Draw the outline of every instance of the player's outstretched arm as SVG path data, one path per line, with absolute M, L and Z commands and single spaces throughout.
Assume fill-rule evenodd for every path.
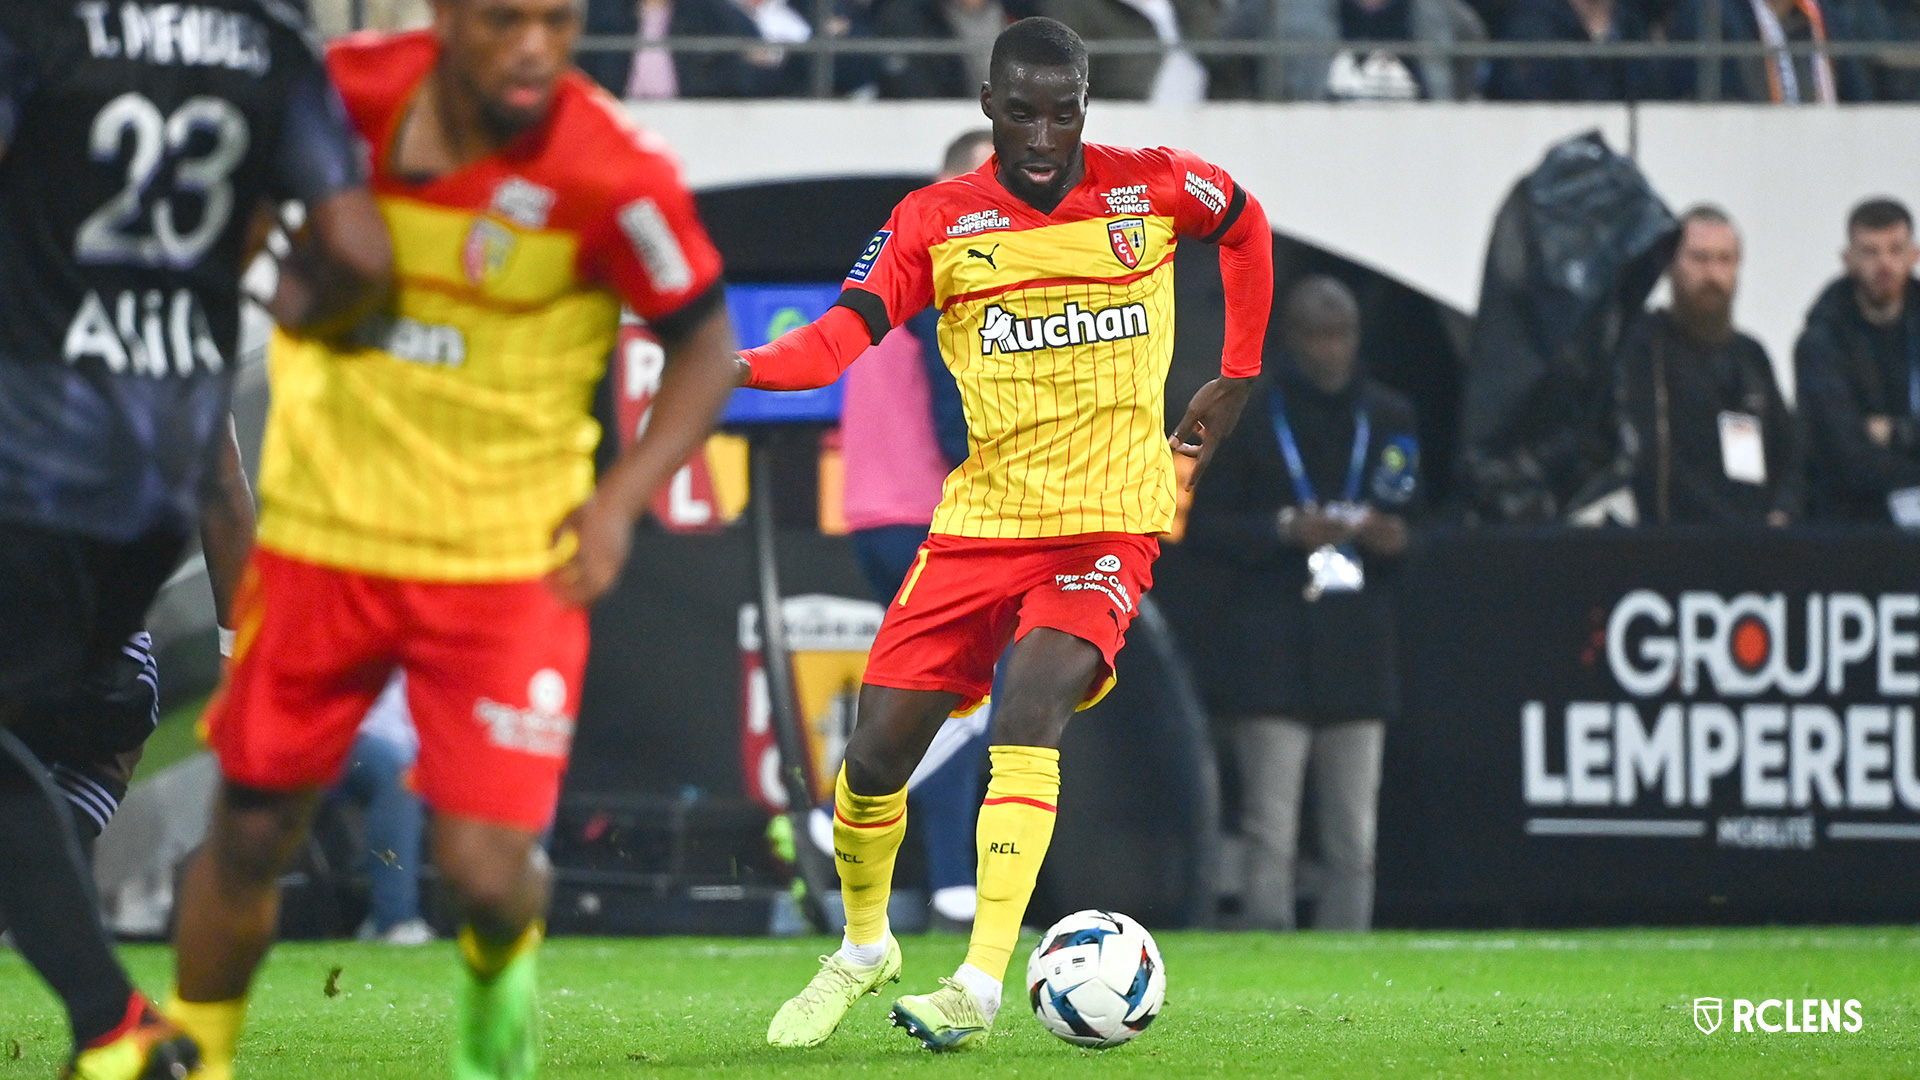
M 785 391 L 813 389 L 831 385 L 874 342 L 867 321 L 851 307 L 837 304 L 815 321 L 790 331 L 773 342 L 739 354 L 745 386 L 756 389 Z
M 1252 381 L 1261 371 L 1261 357 L 1273 293 L 1272 240 L 1270 225 L 1259 202 L 1249 195 L 1240 214 L 1219 242 L 1221 276 L 1226 303 L 1222 377 L 1205 384 L 1195 396 L 1169 442 L 1175 453 L 1198 459 L 1185 485 L 1192 490 L 1220 443 L 1230 435 L 1250 394 Z
M 715 305 L 710 313 L 678 339 L 667 342 L 665 370 L 644 432 L 602 477 L 591 498 L 567 516 L 554 533 L 556 544 L 571 534 L 577 544 L 572 557 L 549 576 L 549 584 L 563 600 L 580 607 L 589 606 L 616 582 L 626 559 L 634 523 L 657 491 L 703 442 L 739 380 L 737 355 L 725 305 Z

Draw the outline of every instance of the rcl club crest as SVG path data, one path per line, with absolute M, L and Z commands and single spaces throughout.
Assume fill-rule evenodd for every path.
M 1136 217 L 1110 221 L 1107 226 L 1111 248 L 1117 259 L 1128 269 L 1137 268 L 1144 256 L 1145 234 L 1144 219 Z
M 504 268 L 516 245 L 516 237 L 510 229 L 488 218 L 483 217 L 476 220 L 466 237 L 462 252 L 462 266 L 468 281 L 475 286 L 482 285 Z

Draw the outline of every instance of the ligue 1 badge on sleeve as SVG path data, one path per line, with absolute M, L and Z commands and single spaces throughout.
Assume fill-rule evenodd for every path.
M 1137 269 L 1144 255 L 1145 237 L 1145 220 L 1136 216 L 1112 221 L 1107 226 L 1112 250 L 1118 260 L 1129 269 Z

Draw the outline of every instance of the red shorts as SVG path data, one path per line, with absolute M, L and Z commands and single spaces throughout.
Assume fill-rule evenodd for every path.
M 1142 595 L 1152 586 L 1151 567 L 1160 550 L 1154 537 L 1121 533 L 1098 533 L 1057 538 L 998 540 L 935 534 L 922 546 L 914 565 L 885 616 L 870 653 L 864 679 L 866 683 L 900 689 L 954 692 L 965 700 L 960 712 L 970 711 L 990 693 L 996 664 L 1007 645 L 1039 627 L 1054 629 L 1089 642 L 1099 650 L 1105 664 L 1080 708 L 1097 703 L 1114 685 L 1114 662 Z
M 551 823 L 570 749 L 588 643 L 587 612 L 565 605 L 539 580 L 498 583 L 430 583 L 372 576 L 310 564 L 256 546 L 235 602 L 236 650 L 224 684 L 207 714 L 209 740 L 229 781 L 264 790 L 293 791 L 329 786 L 337 780 L 362 720 L 395 668 L 406 670 L 408 705 L 421 742 L 413 782 L 423 800 L 437 811 L 539 832 Z

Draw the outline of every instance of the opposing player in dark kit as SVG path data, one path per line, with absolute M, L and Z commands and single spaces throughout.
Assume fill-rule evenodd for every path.
M 311 220 L 274 310 L 291 325 L 323 330 L 348 321 L 383 293 L 392 257 L 339 104 L 298 13 L 280 0 L 223 0 L 161 4 L 10 0 L 0 6 L 0 482 L 0 723 L 28 722 L 88 698 L 88 684 L 114 665 L 180 556 L 227 428 L 232 376 L 238 366 L 239 282 L 260 212 L 285 199 L 305 202 Z M 0 731 L 0 905 L 21 952 L 64 1002 L 76 1046 L 69 1073 L 94 1080 L 186 1075 L 198 1049 L 133 989 L 101 929 L 71 822 L 43 765 L 10 731 Z

